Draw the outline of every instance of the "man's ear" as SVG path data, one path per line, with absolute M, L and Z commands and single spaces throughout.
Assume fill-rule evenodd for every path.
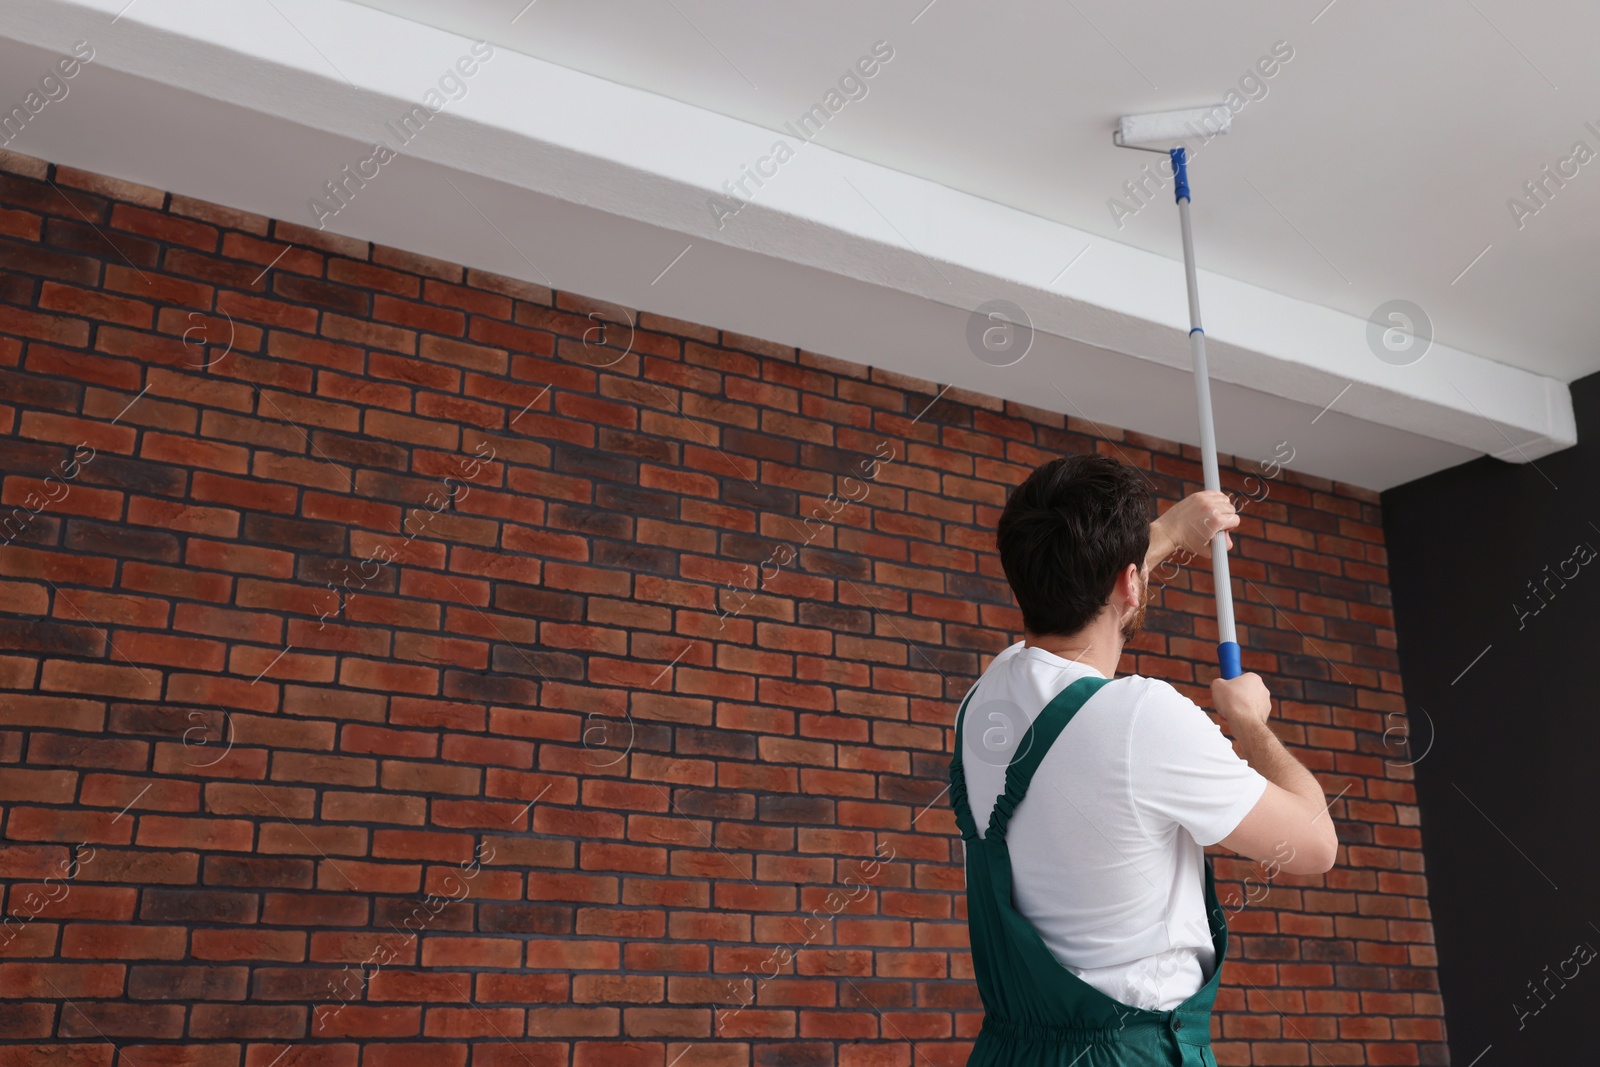
M 1141 601 L 1142 565 L 1129 563 L 1119 575 L 1115 588 L 1115 594 L 1121 602 L 1117 606 L 1119 612 L 1126 608 L 1137 608 Z

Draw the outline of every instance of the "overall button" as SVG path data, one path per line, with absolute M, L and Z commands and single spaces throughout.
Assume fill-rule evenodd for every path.
M 1174 1031 L 1181 1030 L 1183 1026 L 1182 1017 L 1174 1016 L 1172 1023 L 1172 1027 Z

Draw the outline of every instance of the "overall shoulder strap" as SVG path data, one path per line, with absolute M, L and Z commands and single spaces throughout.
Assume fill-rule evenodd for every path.
M 1004 837 L 1009 820 L 1025 794 L 1042 760 L 1062 731 L 1085 702 L 1110 680 L 1100 677 L 1087 677 L 1072 683 L 1047 704 L 1030 725 L 1007 768 L 1005 791 L 996 799 L 986 837 Z
M 960 705 L 956 718 L 955 749 L 950 765 L 951 796 L 958 828 L 963 838 L 971 840 L 978 838 L 977 826 L 968 802 L 966 784 L 961 756 L 963 749 L 963 723 L 964 713 L 977 689 L 975 684 Z

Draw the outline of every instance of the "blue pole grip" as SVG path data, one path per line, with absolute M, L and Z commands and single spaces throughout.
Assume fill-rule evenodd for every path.
M 1236 678 L 1242 674 L 1240 646 L 1235 642 L 1223 642 L 1218 645 L 1217 649 L 1219 666 L 1221 670 L 1221 676 L 1226 679 Z
M 1182 146 L 1168 150 L 1174 172 L 1175 186 L 1175 202 L 1190 199 L 1190 192 L 1187 180 L 1186 159 L 1186 151 Z

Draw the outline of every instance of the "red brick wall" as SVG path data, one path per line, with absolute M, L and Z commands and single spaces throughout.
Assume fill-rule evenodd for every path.
M 958 839 L 945 792 L 956 702 L 1019 625 L 991 543 L 1006 488 L 1062 450 L 1100 449 L 1142 466 L 1169 500 L 1197 486 L 1194 450 L 876 371 L 718 330 L 644 315 L 627 354 L 602 347 L 583 298 L 13 156 L 0 180 L 0 501 L 0 858 L 7 922 L 0 937 L 0 1064 L 642 1065 L 841 1065 L 961 1065 L 981 1019 L 963 927 Z M 1277 728 L 1337 798 L 1341 863 L 1324 878 L 1282 876 L 1218 855 L 1237 948 L 1218 1001 L 1216 1054 L 1222 1063 L 1444 1063 L 1418 814 L 1398 738 L 1404 726 L 1376 494 L 1248 463 L 1228 469 L 1227 485 L 1250 495 L 1236 554 L 1248 661 L 1282 698 Z M 1207 571 L 1172 580 L 1127 665 L 1203 696 L 1212 653 Z

